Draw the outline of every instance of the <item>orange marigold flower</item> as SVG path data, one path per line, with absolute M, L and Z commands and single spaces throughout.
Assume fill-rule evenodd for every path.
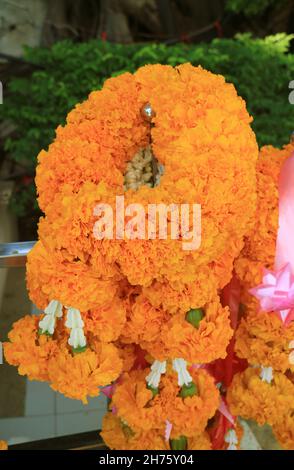
M 152 429 L 147 431 L 138 431 L 137 433 L 133 432 L 129 426 L 125 424 L 115 415 L 111 413 L 108 413 L 103 417 L 102 430 L 100 434 L 105 443 L 110 449 L 123 450 L 171 450 L 170 442 L 165 440 L 164 436 L 156 429 Z M 211 450 L 211 443 L 208 434 L 205 432 L 197 436 L 188 438 L 187 443 L 187 450 Z
M 231 412 L 235 415 L 239 415 L 246 419 L 254 419 L 260 425 L 268 424 L 273 425 L 294 408 L 294 386 L 288 378 L 283 374 L 279 372 L 274 372 L 271 384 L 262 380 L 260 376 L 260 368 L 248 368 L 243 372 L 235 375 L 231 385 L 228 390 L 227 399 Z
M 197 436 L 189 438 L 188 443 L 187 450 L 211 450 L 211 442 L 209 436 L 207 432 L 203 432 Z
M 282 417 L 279 421 L 272 426 L 273 433 L 281 445 L 285 450 L 294 450 L 294 411 L 293 408 L 291 412 L 287 415 Z
M 132 308 L 128 316 L 126 326 L 121 337 L 121 341 L 138 343 L 145 349 L 155 358 L 159 360 L 181 357 L 189 362 L 198 363 L 206 363 L 226 356 L 226 349 L 233 332 L 230 326 L 229 311 L 228 307 L 222 307 L 218 298 L 214 298 L 214 300 L 208 304 L 203 306 L 204 316 L 200 322 L 198 328 L 189 323 L 186 318 L 186 314 L 181 313 L 170 315 L 162 309 L 153 307 L 143 295 L 139 295 L 135 300 Z
M 85 333 L 91 332 L 93 335 L 98 337 L 101 342 L 109 342 L 117 340 L 125 326 L 126 320 L 126 308 L 124 302 L 117 296 L 115 296 L 111 303 L 106 306 L 89 310 L 81 315 L 85 325 L 84 327 Z
M 82 311 L 108 304 L 110 304 L 117 290 L 117 284 L 112 280 L 106 277 L 102 278 L 92 267 L 78 260 L 71 262 L 61 259 L 57 252 L 52 252 L 47 250 L 40 240 L 37 243 L 28 255 L 27 270 L 27 284 L 31 300 L 40 308 L 44 309 L 52 299 L 57 299 L 64 305 L 70 305 Z
M 134 371 L 123 375 L 121 380 L 115 390 L 112 400 L 112 405 L 117 411 L 117 415 L 135 432 L 142 430 L 158 429 L 164 436 L 165 423 L 167 419 L 173 424 L 171 438 L 175 438 L 181 435 L 192 437 L 199 434 L 204 431 L 208 420 L 213 416 L 219 404 L 219 393 L 211 376 L 203 370 L 191 370 L 190 372 L 199 394 L 183 398 L 179 396 L 180 388 L 178 385 L 176 373 L 168 373 L 161 378 L 158 394 L 153 397 L 152 391 L 148 389 L 145 379 L 150 369 L 146 369 L 142 371 Z
M 111 413 L 107 413 L 103 419 L 101 436 L 105 443 L 110 449 L 125 450 L 170 450 L 169 443 L 165 441 L 164 436 L 159 433 L 157 429 L 153 429 L 146 431 L 133 432 L 129 426 L 125 424 L 115 415 Z
M 207 363 L 219 358 L 226 358 L 226 349 L 233 334 L 230 324 L 229 308 L 221 306 L 217 296 L 213 301 L 203 306 L 204 315 L 197 328 L 188 322 L 185 315 L 181 314 L 176 314 L 171 317 L 169 322 L 165 323 L 162 330 L 161 339 L 166 352 L 166 357 L 182 357 L 189 362 L 198 363 Z
M 48 362 L 51 358 L 55 357 L 58 351 L 58 342 L 54 339 L 44 334 L 38 335 L 38 325 L 40 317 L 33 315 L 27 315 L 13 324 L 13 327 L 8 336 L 10 342 L 4 343 L 4 351 L 6 360 L 10 364 L 18 367 L 18 371 L 20 375 L 27 375 L 30 380 L 48 381 Z
M 294 372 L 294 365 L 289 363 L 289 356 L 290 352 L 289 345 L 290 341 L 294 338 L 294 323 L 292 322 L 289 326 L 285 326 L 279 317 L 273 314 L 258 312 L 247 310 L 248 314 L 240 323 L 236 333 L 236 338 L 235 349 L 238 356 L 246 359 L 252 364 L 262 364 L 267 367 L 271 366 L 275 370 L 285 373 L 288 368 Z
M 160 339 L 161 331 L 163 324 L 169 320 L 170 316 L 169 314 L 161 309 L 153 307 L 147 299 L 141 294 L 134 299 L 135 300 L 129 312 L 126 324 L 121 336 L 121 341 L 128 343 L 134 343 L 141 344 L 143 348 L 151 342 L 157 343 Z
M 118 351 L 113 344 L 101 343 L 95 340 L 86 351 L 72 355 L 66 343 L 61 344 L 57 353 L 53 360 L 49 360 L 48 367 L 48 372 L 49 380 L 53 389 L 63 394 L 67 397 L 80 400 L 85 404 L 87 403 L 87 396 L 93 397 L 99 395 L 99 387 L 107 385 L 116 380 L 121 372 L 122 368 L 122 363 Z

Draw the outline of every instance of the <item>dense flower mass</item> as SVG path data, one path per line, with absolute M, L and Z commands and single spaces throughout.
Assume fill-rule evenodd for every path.
M 54 358 L 48 365 L 48 373 L 52 388 L 70 398 L 79 399 L 87 404 L 87 396 L 91 397 L 99 395 L 99 387 L 107 385 L 116 379 L 121 371 L 122 365 L 117 349 L 111 344 L 102 344 L 96 341 L 92 343 L 92 348 L 72 356 L 66 344 L 60 346 L 58 352 Z
M 56 140 L 48 150 L 40 155 L 36 181 L 41 205 L 46 215 L 40 226 L 40 238 L 53 253 L 57 250 L 64 260 L 81 260 L 94 267 L 97 273 L 116 277 L 116 268 L 132 284 L 139 284 L 146 287 L 156 280 L 170 284 L 176 295 L 181 295 L 184 284 L 191 285 L 205 282 L 215 271 L 217 288 L 223 285 L 225 274 L 229 281 L 232 262 L 240 250 L 240 242 L 250 226 L 255 202 L 255 177 L 256 143 L 249 125 L 250 120 L 243 101 L 237 96 L 234 87 L 225 83 L 223 78 L 187 64 L 174 69 L 168 66 L 145 66 L 134 75 L 126 74 L 107 81 L 102 91 L 92 93 L 88 100 L 70 113 L 66 127 L 58 129 Z M 125 191 L 125 204 L 140 202 L 145 206 L 150 203 L 201 203 L 202 213 L 202 238 L 200 250 L 183 251 L 181 240 L 127 240 L 96 240 L 93 235 L 94 207 L 100 201 L 114 205 L 114 196 L 123 193 L 123 176 L 127 163 L 139 148 L 144 147 L 147 139 L 151 139 L 153 153 L 165 169 L 158 187 L 141 186 L 137 191 L 129 190 Z M 147 101 L 155 111 L 152 127 L 146 125 L 139 110 Z M 84 145 L 96 145 L 84 157 L 76 141 Z M 201 297 L 202 304 L 209 300 L 210 294 Z M 227 266 L 220 276 L 221 266 L 224 261 Z M 103 173 L 103 167 L 107 168 L 109 178 Z M 87 168 L 86 173 L 81 170 L 83 163 Z
M 260 368 L 248 368 L 242 373 L 235 375 L 227 396 L 228 402 L 233 413 L 242 416 L 247 419 L 253 418 L 260 426 L 266 423 L 273 425 L 279 421 L 281 416 L 285 416 L 294 409 L 294 386 L 290 380 L 283 374 L 278 372 L 274 372 L 272 381 L 268 382 L 261 377 L 261 372 Z
M 135 300 L 129 311 L 126 324 L 121 336 L 122 342 L 133 343 L 138 343 L 156 359 L 163 360 L 167 357 L 174 358 L 181 357 L 192 363 L 206 363 L 226 356 L 226 349 L 233 332 L 230 326 L 229 311 L 227 307 L 222 307 L 217 297 L 213 301 L 203 306 L 203 317 L 197 326 L 195 326 L 187 321 L 187 315 L 180 313 L 171 315 L 166 311 L 160 308 L 155 308 L 141 293 Z
M 156 429 L 152 429 L 147 431 L 135 432 L 126 424 L 122 422 L 122 420 L 112 413 L 107 413 L 103 420 L 103 430 L 101 433 L 103 440 L 110 449 L 133 450 L 169 450 L 173 449 L 171 440 L 166 438 Z M 211 443 L 208 434 L 206 432 L 187 439 L 187 450 L 211 450 Z
M 284 373 L 289 369 L 294 370 L 294 364 L 289 364 L 289 355 L 291 350 L 289 345 L 294 336 L 294 323 L 292 322 L 287 328 L 276 315 L 271 315 L 254 311 L 251 314 L 249 309 L 248 317 L 242 319 L 236 334 L 236 351 L 239 357 L 245 358 L 252 364 L 261 364 L 267 367 L 272 367 L 276 370 Z
M 282 416 L 272 427 L 274 434 L 283 448 L 286 450 L 294 450 L 294 409 L 292 408 L 291 412 L 286 416 Z
M 290 391 L 293 382 L 282 374 L 288 370 L 286 359 L 292 327 L 286 333 L 278 318 L 257 316 L 257 302 L 246 291 L 260 280 L 259 268 L 273 262 L 277 219 L 277 181 L 280 159 L 276 158 L 271 169 L 267 167 L 267 157 L 273 150 L 264 150 L 256 166 L 258 150 L 244 101 L 224 78 L 189 64 L 173 67 L 156 64 L 143 67 L 133 74 L 125 73 L 106 81 L 102 89 L 91 93 L 86 101 L 78 105 L 68 114 L 66 124 L 57 128 L 54 142 L 39 154 L 36 181 L 39 204 L 44 214 L 38 226 L 39 240 L 27 258 L 27 284 L 31 300 L 43 312 L 41 317 L 28 316 L 15 323 L 5 346 L 6 360 L 31 379 L 48 381 L 54 390 L 85 403 L 102 391 L 110 400 L 109 411 L 103 420 L 102 437 L 109 448 L 174 450 L 189 449 L 239 449 L 242 433 L 235 414 L 237 401 L 246 415 L 252 412 L 246 400 L 274 399 L 276 408 L 280 406 L 278 391 L 285 395 L 282 409 L 291 408 Z M 250 362 L 254 359 L 265 367 L 277 367 L 272 388 L 257 376 L 252 390 L 247 384 L 251 369 L 231 380 L 239 365 L 233 350 L 235 344 L 238 354 Z M 223 298 L 222 291 L 231 281 L 234 268 L 241 284 L 242 303 L 246 303 L 247 313 L 233 338 L 237 325 L 237 314 Z M 126 229 L 132 222 L 131 214 L 125 209 L 139 205 L 143 210 L 143 236 L 130 237 Z M 156 204 L 161 216 L 166 208 L 167 237 L 162 237 L 160 224 L 149 227 L 149 207 Z M 187 207 L 186 225 L 177 226 L 180 215 L 174 207 Z M 194 218 L 194 205 L 201 205 L 201 218 Z M 258 420 L 266 419 L 270 414 L 265 406 Z M 98 208 L 102 205 L 105 211 L 104 225 Z M 200 246 L 190 245 L 201 234 Z M 263 253 L 263 246 L 269 247 L 268 260 Z M 282 439 L 289 446 L 289 431 Z M 229 403 L 225 398 L 227 386 L 231 397 Z M 263 395 L 257 398 L 260 381 Z M 256 172 L 258 177 L 258 192 L 256 196 Z M 111 216 L 104 208 L 111 207 Z M 279 423 L 275 421 L 277 435 Z
M 148 388 L 145 379 L 148 373 L 145 369 L 140 371 L 134 371 L 128 374 L 123 375 L 121 381 L 116 387 L 112 400 L 112 405 L 115 409 L 118 417 L 129 425 L 131 429 L 136 432 L 140 432 L 155 428 L 163 433 L 166 421 L 167 419 L 173 426 L 171 433 L 171 438 L 177 438 L 182 435 L 189 437 L 196 436 L 203 432 L 206 426 L 208 419 L 212 417 L 217 409 L 219 404 L 219 393 L 212 378 L 204 370 L 191 370 L 192 379 L 196 386 L 197 392 L 192 396 L 182 397 L 180 394 L 181 389 L 177 382 L 177 377 L 175 373 L 168 373 L 162 377 L 157 394 L 153 397 L 152 391 Z
M 30 316 L 28 315 L 14 323 L 13 328 L 10 332 L 8 337 L 10 342 L 4 344 L 5 357 L 8 363 L 18 367 L 18 371 L 20 375 L 26 375 L 32 380 L 46 381 L 49 379 L 48 372 L 48 363 L 49 359 L 55 356 L 58 350 L 58 345 L 57 341 L 46 335 L 38 335 L 38 328 L 39 318 L 36 316 Z
M 288 449 L 294 449 L 293 421 L 294 394 L 292 377 L 294 364 L 294 356 L 292 352 L 294 348 L 294 321 L 285 322 L 280 311 L 265 311 L 257 298 L 252 295 L 252 288 L 259 286 L 266 291 L 266 287 L 262 285 L 266 272 L 273 273 L 273 282 L 278 280 L 277 286 L 281 285 L 280 292 L 278 287 L 267 286 L 268 291 L 276 289 L 276 295 L 284 295 L 282 281 L 279 271 L 275 274 L 275 262 L 278 250 L 277 243 L 278 231 L 280 224 L 279 204 L 282 190 L 280 174 L 286 160 L 293 155 L 294 145 L 292 141 L 281 150 L 268 146 L 261 149 L 257 164 L 257 208 L 255 222 L 252 229 L 246 236 L 243 250 L 240 255 L 235 261 L 235 271 L 240 282 L 243 317 L 240 322 L 236 334 L 235 350 L 238 356 L 247 360 L 253 367 L 249 368 L 244 372 L 235 376 L 228 392 L 228 401 L 232 412 L 249 419 L 254 419 L 261 425 L 267 422 L 272 425 L 273 432 L 283 448 Z M 290 229 L 292 221 L 290 211 L 287 220 Z

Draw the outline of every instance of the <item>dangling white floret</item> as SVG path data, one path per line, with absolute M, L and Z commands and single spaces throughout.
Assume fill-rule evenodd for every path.
M 63 310 L 62 312 L 63 307 L 61 303 L 59 301 L 55 300 L 51 300 L 47 306 L 44 311 L 44 316 L 39 322 L 39 327 L 41 331 L 42 334 L 47 333 L 51 335 L 53 335 L 55 329 L 56 319 L 62 317 Z
M 229 429 L 226 434 L 224 439 L 226 443 L 228 443 L 229 444 L 227 448 L 227 450 L 237 450 L 238 440 L 237 434 L 236 433 L 234 429 Z
M 268 384 L 272 384 L 271 383 L 273 379 L 273 368 L 271 367 L 265 367 L 261 366 L 261 371 L 260 376 L 261 380 L 268 383 Z
M 184 384 L 186 385 L 190 384 L 193 380 L 187 369 L 187 363 L 184 359 L 180 358 L 178 358 L 173 360 L 173 367 L 174 371 L 176 371 L 178 375 L 178 384 L 181 388 Z
M 80 312 L 78 309 L 72 307 L 68 307 L 67 315 L 65 325 L 66 327 L 71 329 L 70 336 L 68 342 L 70 346 L 74 349 L 84 348 L 86 345 L 86 340 L 83 329 L 84 325 Z
M 155 388 L 157 389 L 159 385 L 161 377 L 161 375 L 165 373 L 166 371 L 166 361 L 161 361 L 155 360 L 151 366 L 151 370 L 149 374 L 147 375 L 145 379 L 149 387 Z

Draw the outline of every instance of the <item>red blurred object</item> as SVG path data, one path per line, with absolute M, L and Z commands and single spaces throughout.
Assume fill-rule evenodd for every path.
M 215 419 L 215 421 L 212 427 L 208 429 L 208 431 L 211 441 L 213 451 L 214 450 L 222 450 L 224 447 L 225 441 L 224 441 L 227 431 L 233 427 L 231 423 L 221 412 L 217 411 Z
M 214 24 L 215 28 L 217 32 L 217 34 L 219 38 L 223 37 L 223 29 L 220 21 L 218 20 L 216 20 Z
M 134 362 L 133 366 L 131 370 L 144 369 L 150 365 L 146 360 L 145 358 L 147 354 L 147 353 L 145 350 L 141 349 L 139 345 L 135 345 L 135 350 L 136 358 Z
M 100 35 L 102 41 L 106 41 L 107 39 L 107 35 L 106 31 L 102 31 L 101 33 L 101 37 Z
M 31 183 L 33 182 L 33 177 L 31 176 L 26 175 L 22 177 L 21 182 L 23 185 L 27 186 Z
M 191 42 L 189 35 L 186 33 L 182 33 L 180 37 L 180 41 L 183 42 L 187 43 Z
M 237 357 L 234 350 L 235 344 L 235 338 L 233 336 L 227 348 L 227 355 L 225 359 L 219 359 L 210 364 L 205 367 L 215 379 L 217 383 L 222 382 L 222 387 L 221 391 L 225 392 L 229 385 L 230 385 L 235 374 L 244 370 L 248 367 L 248 362 L 245 360 Z M 230 282 L 223 290 L 221 294 L 221 302 L 223 306 L 228 306 L 230 310 L 231 327 L 233 328 L 235 336 L 235 331 L 238 325 L 239 318 L 240 296 L 240 284 L 234 272 Z M 213 425 L 208 431 L 211 439 L 213 449 L 223 449 L 225 444 L 224 439 L 227 432 L 230 428 L 234 427 L 228 418 L 224 414 L 219 411 L 217 411 Z M 226 406 L 228 406 L 224 395 L 222 398 Z

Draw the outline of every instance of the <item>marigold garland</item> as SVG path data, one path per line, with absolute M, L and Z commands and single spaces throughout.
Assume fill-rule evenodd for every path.
M 221 304 L 220 292 L 231 279 L 234 262 L 242 250 L 246 233 L 253 236 L 256 201 L 256 162 L 258 149 L 244 101 L 237 94 L 233 85 L 225 83 L 224 78 L 189 64 L 173 67 L 156 64 L 143 67 L 133 74 L 126 73 L 106 81 L 101 91 L 93 91 L 86 101 L 78 105 L 68 114 L 65 127 L 59 126 L 53 143 L 39 154 L 36 178 L 39 204 L 44 213 L 39 224 L 39 240 L 27 258 L 27 281 L 30 298 L 45 313 L 40 317 L 26 317 L 15 324 L 5 347 L 6 359 L 31 378 L 48 381 L 52 388 L 71 398 L 87 402 L 87 396 L 98 396 L 101 387 L 109 385 L 112 412 L 104 418 L 102 436 L 108 446 L 115 449 L 172 449 L 179 445 L 189 449 L 209 449 L 213 447 L 208 434 L 208 420 L 214 416 L 221 403 L 215 377 L 203 369 L 203 365 L 226 357 L 227 349 L 233 334 L 229 308 Z M 94 228 L 97 220 L 94 209 L 100 203 L 116 206 L 116 196 L 124 195 L 124 205 L 140 203 L 147 213 L 148 204 L 189 204 L 190 230 L 193 204 L 201 204 L 201 246 L 196 250 L 183 250 L 183 239 L 172 239 L 170 232 L 172 221 L 169 216 L 167 239 L 153 239 L 128 239 L 125 235 L 118 239 L 97 239 Z M 234 425 L 222 446 L 235 449 L 240 446 Z M 245 260 L 250 247 L 249 240 L 242 253 Z M 196 312 L 200 319 L 195 324 L 190 316 Z M 166 439 L 167 423 L 171 423 L 170 436 Z M 145 113 L 149 106 L 150 116 Z

